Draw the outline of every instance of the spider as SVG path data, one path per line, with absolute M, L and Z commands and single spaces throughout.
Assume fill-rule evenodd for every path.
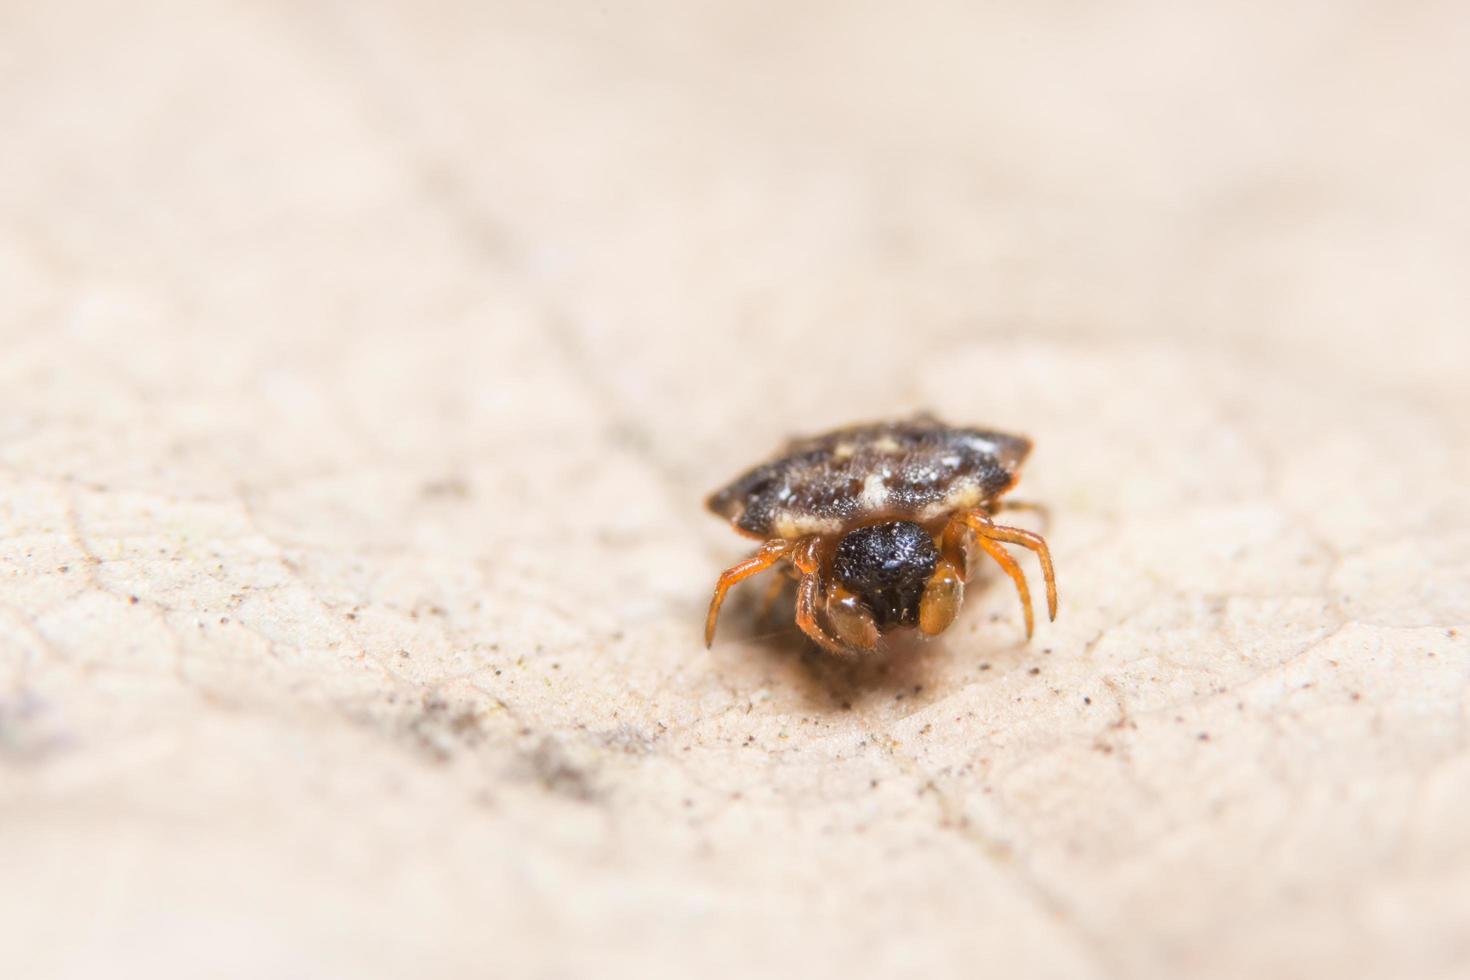
M 1013 487 L 1032 444 L 1024 437 L 980 429 L 948 426 L 928 414 L 909 419 L 855 425 L 789 442 L 777 457 L 748 471 L 706 499 L 708 508 L 740 533 L 764 541 L 754 554 L 724 571 L 717 581 L 706 620 L 705 645 L 712 645 L 720 609 L 729 588 L 784 561 L 798 582 L 795 618 L 798 628 L 827 651 L 840 655 L 875 650 L 882 635 L 894 629 L 916 627 L 928 638 L 940 634 L 953 622 L 961 606 L 971 557 L 979 551 L 992 558 L 1013 581 L 1022 604 L 1028 640 L 1035 628 L 1030 593 L 1023 571 L 1002 543 L 1017 544 L 1036 553 L 1044 576 L 1049 618 L 1056 619 L 1057 595 L 1049 548 L 1038 534 L 992 522 L 998 510 L 1029 507 L 998 499 Z

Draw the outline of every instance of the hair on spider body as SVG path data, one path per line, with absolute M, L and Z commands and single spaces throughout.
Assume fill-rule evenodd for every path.
M 1029 588 L 1018 564 L 1001 543 L 1019 544 L 1038 555 L 1046 584 L 1049 616 L 1056 618 L 1056 588 L 1046 541 L 1032 532 L 994 524 L 990 517 L 1004 506 L 999 498 L 1014 486 L 1031 445 L 1026 438 L 989 430 L 948 426 L 931 416 L 859 425 L 788 443 L 781 455 L 746 472 L 707 499 L 709 508 L 743 534 L 764 539 L 757 552 L 720 575 L 706 620 L 706 644 L 711 644 L 723 598 L 733 585 L 778 563 L 790 563 L 798 578 L 795 623 L 826 650 L 841 654 L 875 649 L 883 632 L 915 627 L 928 637 L 949 627 L 959 612 L 970 556 L 981 551 L 996 561 L 1016 585 L 1030 637 L 1033 625 Z

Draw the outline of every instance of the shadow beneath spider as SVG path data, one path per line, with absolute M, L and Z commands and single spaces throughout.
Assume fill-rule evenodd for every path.
M 745 644 L 749 656 L 773 672 L 795 677 L 803 699 L 814 709 L 836 713 L 911 698 L 926 703 L 986 676 L 993 679 L 1005 676 L 1035 656 L 1026 641 L 1014 642 L 994 631 L 1001 620 L 998 616 L 967 626 L 960 621 L 938 638 L 925 638 L 915 630 L 899 630 L 883 636 L 876 652 L 838 656 L 823 650 L 794 625 L 795 582 L 788 579 L 780 590 L 760 599 L 753 595 L 740 596 L 724 620 L 731 632 L 727 641 Z
M 877 652 L 839 656 L 821 649 L 792 624 L 782 627 L 749 632 L 735 640 L 746 645 L 747 655 L 775 674 L 794 675 L 803 699 L 813 708 L 828 712 L 840 712 L 922 695 L 925 702 L 954 687 L 967 666 L 943 638 L 925 640 L 914 631 L 901 631 L 885 635 Z M 750 620 L 740 616 L 740 620 L 753 626 Z

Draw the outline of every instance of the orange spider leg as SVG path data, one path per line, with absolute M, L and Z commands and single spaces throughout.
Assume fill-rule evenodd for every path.
M 840 655 L 849 655 L 852 651 L 831 637 L 817 620 L 817 610 L 821 603 L 821 593 L 822 589 L 818 554 L 819 538 L 804 538 L 791 559 L 800 573 L 795 619 L 798 626 L 808 636 L 829 652 Z
M 1057 609 L 1057 593 L 1053 566 L 1048 546 L 1041 536 L 1021 529 L 992 524 L 985 511 L 969 511 L 963 517 L 969 528 L 980 538 L 1020 545 L 1035 553 L 1041 566 L 1046 587 L 1049 618 L 1055 620 Z
M 796 542 L 778 538 L 766 541 L 753 555 L 724 571 L 718 579 L 711 601 L 706 622 L 705 637 L 707 649 L 712 644 L 720 609 L 728 590 L 738 583 L 769 568 L 791 551 Z
M 992 516 L 1003 511 L 1019 511 L 1032 512 L 1038 514 L 1044 526 L 1050 527 L 1051 519 L 1051 508 L 1039 502 L 1007 499 L 991 501 L 986 507 L 987 512 Z
M 967 543 L 970 537 L 969 528 L 961 515 L 955 515 L 945 525 L 937 543 L 942 558 L 953 565 L 962 584 L 968 580 L 970 572 L 970 555 L 967 549 Z
M 1027 639 L 1032 636 L 1034 629 L 1033 609 L 1028 584 L 1020 567 L 1013 557 L 1002 546 L 977 535 L 972 538 L 976 545 L 986 552 L 1001 567 L 1014 583 L 1020 598 L 1023 609 Z

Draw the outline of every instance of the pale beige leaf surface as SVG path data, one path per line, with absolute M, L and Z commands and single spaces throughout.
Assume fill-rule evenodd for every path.
M 876 975 L 1051 977 L 1465 976 L 1470 967 L 1470 397 L 1470 128 L 1469 20 L 1458 3 L 998 5 L 688 4 L 6 3 L 0 11 L 0 974 L 6 977 Z M 1007 583 L 986 578 L 943 640 L 856 666 L 833 663 L 739 595 L 711 653 L 698 637 L 710 584 L 745 546 L 699 508 L 703 494 L 795 432 L 916 409 L 1029 433 L 1037 442 L 1022 493 L 1049 505 L 1063 609 L 1028 645 Z

